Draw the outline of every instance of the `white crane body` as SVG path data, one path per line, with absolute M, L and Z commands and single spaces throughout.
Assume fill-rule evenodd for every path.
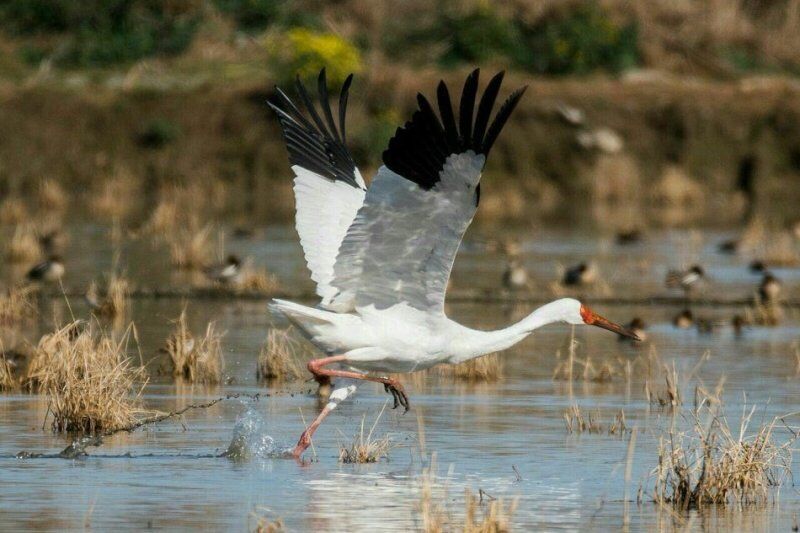
M 593 324 L 631 337 L 631 333 L 595 314 L 575 299 L 564 298 L 543 306 L 518 323 L 496 331 L 480 331 L 455 323 L 444 314 L 445 291 L 459 246 L 480 202 L 480 181 L 489 151 L 526 88 L 514 91 L 491 118 L 504 73 L 493 76 L 478 102 L 478 70 L 471 73 L 464 84 L 456 116 L 446 84 L 441 81 L 437 88 L 438 115 L 422 94 L 417 97 L 419 106 L 409 122 L 397 130 L 383 156 L 383 163 L 368 187 L 346 147 L 345 116 L 351 76 L 345 80 L 339 98 L 338 127 L 330 105 L 324 68 L 318 79 L 320 113 L 298 78 L 297 90 L 306 112 L 302 111 L 278 88 L 278 101 L 270 104 L 278 114 L 295 176 L 296 227 L 320 301 L 316 308 L 274 299 L 270 308 L 289 320 L 328 357 L 309 361 L 309 369 L 322 384 L 334 376 L 382 382 L 398 403 L 408 409 L 408 399 L 398 381 L 387 377 L 375 377 L 360 372 L 403 373 L 423 370 L 439 364 L 456 364 L 515 345 L 536 329 L 550 323 Z M 325 416 L 356 389 L 352 386 L 335 390 L 332 400 L 303 434 L 293 454 L 299 457 L 309 444 L 311 435 Z M 352 370 L 329 370 L 328 365 L 340 365 Z

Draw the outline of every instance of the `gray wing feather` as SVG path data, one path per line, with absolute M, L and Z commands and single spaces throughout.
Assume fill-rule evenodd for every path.
M 333 284 L 340 292 L 333 300 L 334 306 L 344 308 L 374 306 L 381 310 L 403 302 L 419 310 L 443 313 L 446 288 L 454 260 L 464 234 L 477 210 L 476 191 L 486 156 L 469 151 L 449 156 L 440 174 L 440 181 L 430 190 L 426 190 L 383 166 L 379 171 L 368 190 L 363 204 L 343 240 L 334 268 Z

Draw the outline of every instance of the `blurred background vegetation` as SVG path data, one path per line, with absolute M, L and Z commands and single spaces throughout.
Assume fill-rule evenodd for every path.
M 528 82 L 532 87 L 490 161 L 487 210 L 502 218 L 557 216 L 565 202 L 584 201 L 587 220 L 609 219 L 602 205 L 612 205 L 620 224 L 645 214 L 659 224 L 686 224 L 702 220 L 729 225 L 747 215 L 756 196 L 762 205 L 779 201 L 790 219 L 800 194 L 785 184 L 800 182 L 800 105 L 796 75 L 800 66 L 800 0 L 596 0 L 518 0 L 507 2 L 436 0 L 342 0 L 324 3 L 307 0 L 2 0 L 0 10 L 0 194 L 26 196 L 45 178 L 91 190 L 120 172 L 140 181 L 143 198 L 174 182 L 224 183 L 231 191 L 229 209 L 263 219 L 288 220 L 292 207 L 288 169 L 276 122 L 265 105 L 275 84 L 289 86 L 297 73 L 309 79 L 324 65 L 334 86 L 352 72 L 357 73 L 349 125 L 351 149 L 367 175 L 379 165 L 382 148 L 413 108 L 415 91 L 432 92 L 439 77 L 458 84 L 472 67 L 509 70 L 509 88 Z

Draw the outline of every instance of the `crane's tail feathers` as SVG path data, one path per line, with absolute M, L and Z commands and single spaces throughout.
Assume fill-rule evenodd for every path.
M 268 306 L 272 313 L 281 315 L 285 317 L 291 322 L 299 326 L 311 323 L 322 324 L 326 324 L 331 322 L 330 318 L 331 312 L 298 304 L 288 301 L 274 298 Z

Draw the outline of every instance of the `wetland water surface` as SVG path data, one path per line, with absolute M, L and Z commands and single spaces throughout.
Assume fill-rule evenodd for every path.
M 606 332 L 578 328 L 573 381 L 553 380 L 554 373 L 566 360 L 571 332 L 565 325 L 542 329 L 503 355 L 503 377 L 495 383 L 463 383 L 434 373 L 403 377 L 413 406 L 408 414 L 386 409 L 373 434 L 390 436 L 394 446 L 387 460 L 361 466 L 338 463 L 339 444 L 350 443 L 365 416 L 368 429 L 388 398 L 381 386 L 361 385 L 354 398 L 342 404 L 314 436 L 313 462 L 305 466 L 274 455 L 293 444 L 318 405 L 308 383 L 269 387 L 255 382 L 256 359 L 268 329 L 274 325 L 263 301 L 211 300 L 188 301 L 189 326 L 199 332 L 213 319 L 224 332 L 227 384 L 216 387 L 179 386 L 155 374 L 145 389 L 146 407 L 168 411 L 233 393 L 276 393 L 269 398 L 229 400 L 132 433 L 115 435 L 77 459 L 15 457 L 19 451 L 57 455 L 70 441 L 42 429 L 47 400 L 34 394 L 0 394 L 0 529 L 174 529 L 245 530 L 254 526 L 254 513 L 282 519 L 289 530 L 420 530 L 420 473 L 434 461 L 438 475 L 433 490 L 454 516 L 463 513 L 464 489 L 518 502 L 512 523 L 520 529 L 682 528 L 686 523 L 709 529 L 790 530 L 800 512 L 800 498 L 789 477 L 766 505 L 674 513 L 651 502 L 653 481 L 647 475 L 657 464 L 658 441 L 670 427 L 688 428 L 697 386 L 713 389 L 724 375 L 722 401 L 729 424 L 737 430 L 742 413 L 756 406 L 750 431 L 780 415 L 798 411 L 798 347 L 800 328 L 796 310 L 787 310 L 787 319 L 779 327 L 749 327 L 738 337 L 729 326 L 731 316 L 742 310 L 732 307 L 699 307 L 694 311 L 720 324 L 710 334 L 672 328 L 671 319 L 681 307 L 642 305 L 604 305 L 595 310 L 621 323 L 640 315 L 649 326 L 649 339 L 639 347 L 621 342 Z M 697 259 L 711 272 L 713 293 L 747 295 L 757 281 L 739 261 L 713 253 L 716 236 L 688 247 L 686 235 L 660 234 L 647 244 L 619 250 L 588 235 L 540 234 L 523 248 L 539 287 L 537 297 L 550 296 L 549 283 L 555 279 L 555 264 L 597 258 L 611 294 L 660 295 L 665 268 Z M 231 242 L 228 246 L 269 266 L 285 285 L 309 289 L 299 248 L 290 229 L 279 229 L 256 241 Z M 158 352 L 185 302 L 175 299 L 135 299 L 129 317 L 137 323 L 141 354 L 152 370 L 160 363 Z M 88 225 L 74 228 L 66 286 L 77 288 L 111 267 L 111 247 L 103 231 Z M 454 286 L 494 287 L 498 285 L 503 261 L 468 244 L 456 263 Z M 496 328 L 521 318 L 532 306 L 458 302 L 447 307 L 451 317 L 476 328 Z M 123 250 L 123 264 L 136 284 L 182 283 L 170 278 L 167 262 L 153 261 L 153 251 L 143 244 Z M 664 386 L 650 350 L 682 375 L 695 374 L 681 382 L 684 403 L 678 415 L 647 400 L 646 389 L 656 396 Z M 567 433 L 563 412 L 575 403 L 605 426 L 603 433 Z M 622 409 L 628 428 L 636 428 L 629 482 L 624 481 L 630 436 L 608 435 L 605 429 Z M 797 285 L 797 270 L 778 270 L 791 293 Z M 245 452 L 239 460 L 220 456 L 233 441 Z M 48 317 L 27 334 L 32 340 L 52 326 Z M 779 423 L 774 435 L 780 443 L 790 436 L 789 430 Z M 83 303 L 75 301 L 71 312 L 85 317 Z M 67 316 L 70 311 L 57 300 L 56 315 Z M 611 376 L 592 380 L 605 365 Z M 792 415 L 785 422 L 795 428 L 800 419 Z M 54 316 L 47 302 L 42 316 Z M 644 491 L 640 505 L 636 501 L 640 484 Z M 588 357 L 592 370 L 582 379 Z

